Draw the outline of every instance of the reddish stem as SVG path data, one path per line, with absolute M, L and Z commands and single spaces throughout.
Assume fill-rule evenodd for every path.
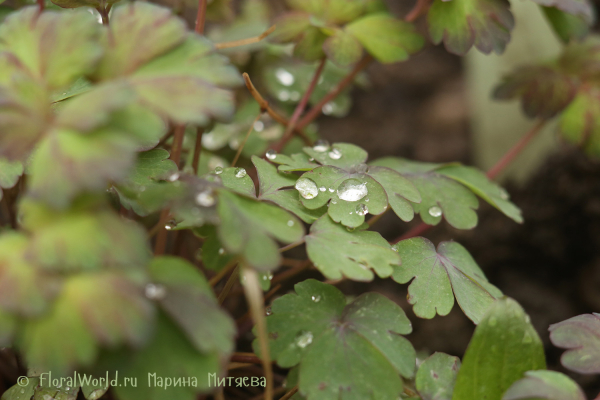
M 206 16 L 207 2 L 207 0 L 199 0 L 198 4 L 198 8 L 196 21 L 195 26 L 195 32 L 199 34 L 203 34 L 204 32 Z
M 493 179 L 499 175 L 523 150 L 530 142 L 541 130 L 546 125 L 546 120 L 541 120 L 536 124 L 492 167 L 490 168 L 486 174 L 489 179 Z M 390 243 L 395 244 L 402 240 L 403 240 L 418 236 L 434 227 L 423 222 L 405 233 Z
M 38 7 L 40 15 L 44 10 L 45 8 L 45 1 L 43 0 L 37 0 Z
M 185 131 L 185 125 L 177 125 L 174 130 L 174 136 L 173 145 L 171 153 L 171 160 L 175 162 L 179 168 L 179 165 L 181 154 L 183 142 Z
M 297 125 L 297 129 L 302 129 L 316 119 L 322 112 L 323 106 L 334 99 L 351 83 L 360 72 L 370 64 L 373 59 L 369 54 L 361 60 L 347 76 L 342 79 L 334 89 L 321 99 L 317 105 L 307 112 L 305 116 L 301 119 Z
M 196 140 L 194 150 L 193 158 L 192 163 L 192 167 L 196 176 L 198 175 L 198 169 L 201 151 L 202 151 L 202 137 L 204 132 L 204 128 L 197 128 Z
M 426 12 L 430 4 L 431 0 L 417 0 L 417 2 L 414 7 L 407 15 L 404 20 L 408 22 L 412 22 L 414 21 L 420 16 Z
M 298 104 L 290 120 L 289 121 L 282 139 L 272 147 L 275 151 L 280 152 L 283 148 L 292 138 L 297 124 L 300 117 L 304 111 L 313 92 L 317 85 L 326 63 L 327 59 L 323 58 L 316 70 L 311 82 L 307 90 Z

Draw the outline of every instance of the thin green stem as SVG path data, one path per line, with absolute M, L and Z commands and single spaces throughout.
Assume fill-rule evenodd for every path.
M 192 163 L 192 167 L 194 172 L 194 175 L 197 176 L 198 174 L 198 170 L 200 158 L 200 156 L 202 149 L 202 138 L 204 133 L 204 129 L 199 127 L 197 129 L 196 138 Z
M 237 266 L 233 271 L 229 277 L 224 287 L 220 293 L 219 292 L 218 300 L 218 304 L 222 304 L 233 286 L 238 278 L 239 274 L 239 266 Z
M 231 166 L 234 167 L 239 159 L 244 148 L 247 142 L 250 135 L 253 131 L 254 130 L 254 126 L 259 119 L 260 119 L 262 115 L 262 110 L 253 121 L 245 136 L 243 141 L 239 147 L 235 156 L 232 162 Z

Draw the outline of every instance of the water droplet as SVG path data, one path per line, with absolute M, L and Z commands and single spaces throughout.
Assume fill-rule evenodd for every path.
M 282 101 L 288 101 L 290 97 L 290 93 L 286 90 L 281 90 L 278 94 L 278 99 Z
M 155 300 L 159 300 L 163 299 L 166 295 L 166 288 L 162 285 L 149 283 L 151 284 L 146 285 L 145 290 L 145 295 L 148 299 Z
M 297 91 L 292 91 L 290 95 L 290 100 L 295 101 L 296 101 L 300 100 L 301 94 Z
M 317 296 L 312 296 L 311 298 L 313 302 L 317 303 L 321 300 L 321 296 L 319 295 L 315 295 Z
M 309 331 L 302 331 L 296 338 L 296 342 L 297 346 L 301 348 L 305 348 L 312 343 L 313 338 L 313 334 Z
M 527 315 L 526 314 L 524 319 L 526 323 L 530 323 L 530 317 Z
M 290 86 L 294 84 L 295 80 L 295 78 L 293 74 L 292 74 L 288 71 L 282 68 L 278 68 L 275 72 L 276 77 L 281 84 L 285 86 Z
M 277 156 L 277 153 L 273 150 L 271 149 L 266 152 L 266 158 L 270 160 L 274 160 Z
M 392 246 L 391 249 L 396 252 L 398 252 L 398 248 L 396 246 Z
M 65 390 L 68 391 L 70 390 L 70 387 L 67 386 L 66 388 L 65 386 Z
M 440 207 L 436 206 L 432 206 L 428 211 L 429 214 L 434 217 L 440 217 L 442 214 L 442 210 Z
M 174 220 L 170 220 L 165 226 L 166 231 L 167 230 L 171 230 L 175 228 L 177 225 L 175 221 Z
M 218 166 L 214 169 L 214 173 L 218 175 L 222 173 L 223 173 L 223 167 L 219 166 Z
M 500 191 L 499 195 L 503 200 L 507 200 L 509 199 L 509 195 L 507 191 L 505 189 L 501 188 L 500 187 Z
M 526 344 L 534 342 L 533 341 L 533 339 L 529 332 L 525 332 L 522 342 L 522 343 Z
M 366 198 L 364 201 L 368 203 L 370 201 L 369 198 Z
M 336 108 L 335 104 L 331 102 L 327 102 L 322 108 L 322 110 L 323 114 L 328 115 L 330 115 L 334 113 Z
M 366 173 L 368 170 L 368 166 L 366 164 L 362 163 L 356 166 L 356 172 L 359 173 Z
M 218 254 L 221 255 L 225 254 L 225 252 L 224 248 L 221 248 L 218 250 Z
M 329 157 L 334 160 L 339 160 L 342 156 L 342 154 L 340 150 L 336 148 L 333 149 L 328 153 Z
M 334 188 L 330 188 L 328 189 L 330 193 L 332 193 L 336 190 Z
M 306 178 L 301 178 L 296 182 L 295 187 L 299 192 L 301 196 L 305 199 L 312 199 L 318 195 L 318 189 L 316 183 L 310 179 Z
M 174 173 L 168 177 L 168 179 L 170 182 L 174 182 L 178 180 L 180 175 L 178 174 L 180 173 L 176 172 Z
M 246 176 L 247 174 L 246 170 L 243 168 L 238 168 L 235 170 L 235 174 L 236 178 L 242 178 Z
M 265 310 L 265 315 L 268 316 L 272 315 L 272 308 L 269 306 L 270 307 L 266 307 Z
M 321 187 L 318 189 L 322 192 L 325 192 L 327 190 L 326 187 Z
M 254 130 L 258 132 L 260 132 L 264 130 L 264 124 L 261 120 L 254 122 L 253 127 Z
M 292 227 L 294 225 L 294 221 L 293 220 L 290 220 L 287 222 L 287 226 Z
M 195 199 L 197 204 L 204 207 L 210 207 L 214 205 L 216 201 L 212 191 L 211 189 L 207 189 L 197 194 L 196 199 Z
M 333 204 L 337 204 L 337 201 L 336 200 L 332 200 L 331 203 Z
M 368 194 L 368 190 L 365 182 L 362 182 L 356 179 L 351 178 L 346 180 L 338 187 L 337 192 L 338 197 L 343 200 L 348 201 L 357 201 L 363 198 Z
M 229 141 L 229 145 L 233 150 L 237 150 L 239 148 L 240 144 L 239 139 L 235 138 L 234 138 Z
M 313 148 L 314 151 L 319 152 L 325 152 L 329 149 L 330 145 L 328 141 L 324 140 L 317 140 L 314 145 Z
M 22 388 L 20 391 L 21 394 L 24 394 L 25 392 L 24 388 L 23 390 Z
M 496 326 L 497 324 L 497 318 L 495 317 L 491 317 L 489 321 L 489 325 L 492 326 Z
M 359 215 L 363 216 L 367 214 L 368 212 L 368 207 L 364 204 L 359 204 L 356 208 L 356 213 Z

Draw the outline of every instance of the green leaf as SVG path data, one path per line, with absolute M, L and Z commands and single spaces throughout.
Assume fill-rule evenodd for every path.
M 596 374 L 600 373 L 600 314 L 595 313 L 580 315 L 550 326 L 550 339 L 554 345 L 561 348 L 568 349 L 561 357 L 561 363 L 567 368 L 574 371 L 585 374 Z
M 576 81 L 572 78 L 565 75 L 551 66 L 528 66 L 526 67 L 521 67 L 504 78 L 502 83 L 494 90 L 494 97 L 498 99 L 505 100 L 516 98 L 521 98 L 522 106 L 526 115 L 530 117 L 552 118 L 566 108 L 576 95 L 577 87 Z
M 244 168 L 238 168 L 230 167 L 222 169 L 217 172 L 219 178 L 222 180 L 223 186 L 239 194 L 256 199 L 256 189 L 252 180 Z
M 568 43 L 572 40 L 583 40 L 588 34 L 590 30 L 590 23 L 585 18 L 569 14 L 562 11 L 557 8 L 551 7 L 542 7 L 545 16 L 555 32 L 564 43 Z
M 415 364 L 415 353 L 410 343 L 401 336 L 412 332 L 411 324 L 400 307 L 380 294 L 366 292 L 347 305 L 343 294 L 332 286 L 310 279 L 295 285 L 295 293 L 287 294 L 275 300 L 272 305 L 272 314 L 266 318 L 270 337 L 271 354 L 280 366 L 286 368 L 299 364 L 299 391 L 310 400 L 316 399 L 323 400 L 338 399 L 350 392 L 355 399 L 377 398 L 382 399 L 397 399 L 403 387 L 399 374 L 407 378 L 414 376 Z M 258 349 L 257 340 L 253 348 Z
M 278 168 L 280 172 L 287 172 L 308 171 L 312 170 L 320 165 L 311 161 L 309 156 L 305 154 L 301 153 L 297 153 L 290 156 L 283 154 L 276 154 L 271 160 L 274 164 L 279 164 Z
M 35 393 L 32 400 L 76 400 L 79 392 L 79 386 L 71 387 L 66 386 L 64 387 L 56 387 L 48 385 L 49 386 L 42 386 L 36 388 Z
M 139 187 L 150 186 L 160 180 L 173 175 L 178 172 L 178 168 L 174 161 L 169 159 L 169 152 L 163 149 L 154 149 L 149 151 L 140 153 L 138 154 L 136 162 L 127 179 L 127 183 Z
M 527 371 L 524 378 L 514 383 L 505 393 L 501 400 L 586 400 L 586 397 L 579 386 L 570 378 L 560 372 L 540 370 L 540 371 Z
M 83 75 L 90 73 L 101 55 L 101 48 L 98 44 L 97 40 L 100 33 L 100 25 L 95 21 L 95 17 L 85 10 L 80 10 L 67 13 L 51 11 L 46 11 L 39 15 L 38 7 L 33 6 L 22 9 L 8 16 L 0 27 L 0 50 L 8 51 L 14 54 L 33 77 L 47 84 L 50 89 L 55 89 L 67 86 Z
M 369 175 L 382 185 L 387 195 L 389 204 L 396 215 L 404 221 L 411 221 L 414 216 L 414 210 L 411 203 L 419 203 L 422 201 L 420 193 L 412 182 L 392 169 L 383 167 L 371 166 L 367 171 Z
M 381 279 L 390 276 L 394 270 L 395 266 L 400 265 L 400 256 L 392 250 L 389 244 L 379 233 L 363 230 L 365 226 L 350 232 L 342 225 L 334 223 L 331 218 L 325 215 L 315 222 L 305 240 L 309 257 L 315 266 L 327 279 L 338 279 L 345 277 L 359 281 L 371 281 L 374 276 L 372 269 Z
M 328 36 L 322 32 L 320 28 L 312 26 L 310 26 L 305 29 L 303 34 L 294 49 L 294 56 L 307 61 L 317 61 L 324 57 L 325 54 L 323 50 L 323 46 Z
M 233 349 L 234 337 L 236 332 L 234 324 L 229 315 L 220 309 L 210 286 L 200 271 L 191 264 L 183 259 L 175 257 L 160 257 L 154 259 L 149 267 L 154 286 L 146 288 L 147 294 L 153 290 L 160 292 L 164 290 L 164 296 L 156 296 L 162 308 L 181 329 L 193 346 L 201 353 L 209 353 L 215 351 L 226 357 Z M 202 310 L 201 314 L 197 310 Z M 160 285 L 157 289 L 156 285 Z
M 80 78 L 75 81 L 65 91 L 64 89 L 58 92 L 55 92 L 52 97 L 52 102 L 57 103 L 84 93 L 88 91 L 92 88 L 92 83 L 85 78 Z
M 276 30 L 269 36 L 269 40 L 276 43 L 288 43 L 296 40 L 299 36 L 303 34 L 305 30 L 309 28 L 311 24 L 309 15 L 304 13 L 293 12 L 280 15 L 275 21 Z
M 423 400 L 451 400 L 458 372 L 461 365 L 460 359 L 446 354 L 436 352 L 422 363 L 417 371 L 415 384 L 420 395 Z
M 514 18 L 509 9 L 509 2 L 505 0 L 454 0 L 450 1 L 434 0 L 428 14 L 428 22 L 430 35 L 434 43 L 439 45 L 443 40 L 447 50 L 453 54 L 464 55 L 473 45 L 483 53 L 488 54 L 493 51 L 499 54 L 503 52 L 510 38 L 510 32 L 514 26 Z
M 450 312 L 454 304 L 454 297 L 465 314 L 470 319 L 476 324 L 480 323 L 485 313 L 502 295 L 501 291 L 489 283 L 481 270 L 466 249 L 458 243 L 452 242 L 443 242 L 438 245 L 437 251 L 432 243 L 427 239 L 419 237 L 401 241 L 394 246 L 402 260 L 402 266 L 396 267 L 392 278 L 399 283 L 406 283 L 414 279 L 409 287 L 409 303 L 414 305 L 413 309 L 416 315 L 423 318 L 432 318 L 437 314 L 444 316 Z
M 280 257 L 279 250 L 275 240 L 288 244 L 300 240 L 304 234 L 304 229 L 300 221 L 290 214 L 276 206 L 235 195 L 225 191 L 221 191 L 217 208 L 221 223 L 218 229 L 219 237 L 226 250 L 234 254 L 241 254 L 249 264 L 260 270 L 271 270 L 279 265 Z
M 473 167 L 461 166 L 448 166 L 437 169 L 438 172 L 459 182 L 490 204 L 518 223 L 522 223 L 523 219 L 521 214 L 521 210 L 509 201 L 509 195 L 505 190 L 495 183 L 487 178 L 485 174 Z
M 25 399 L 30 399 L 35 395 L 35 390 L 39 383 L 39 378 L 28 378 L 28 383 L 24 386 L 17 384 L 11 387 L 2 395 L 1 400 L 18 400 L 22 398 Z
M 24 168 L 22 163 L 18 161 L 11 162 L 6 159 L 0 158 L 0 201 L 3 196 L 2 188 L 7 189 L 14 187 L 23 173 Z
M 351 34 L 343 30 L 336 30 L 333 36 L 330 37 L 324 42 L 323 49 L 329 59 L 337 65 L 341 67 L 351 66 L 360 60 L 363 50 L 359 41 Z
M 119 361 L 116 368 L 120 375 L 137 378 L 138 382 L 137 388 L 130 385 L 120 385 L 113 389 L 119 399 L 126 400 L 138 400 L 142 398 L 149 400 L 193 400 L 197 398 L 200 391 L 205 391 L 208 387 L 207 377 L 221 370 L 218 354 L 216 352 L 204 354 L 199 352 L 190 343 L 178 328 L 163 314 L 159 313 L 157 324 L 151 341 L 142 349 L 126 357 L 120 352 L 116 356 Z M 197 386 L 187 385 L 171 386 L 166 391 L 164 387 L 157 386 L 158 379 L 163 377 L 182 378 L 190 378 L 190 383 L 197 379 Z M 152 385 L 147 384 L 150 375 Z M 157 381 L 152 377 L 156 373 Z
M 316 143 L 314 147 L 305 147 L 303 151 L 312 158 L 322 165 L 329 165 L 344 169 L 348 169 L 365 163 L 368 157 L 368 153 L 363 149 L 355 145 L 347 143 L 335 143 L 331 146 L 326 142 L 322 143 Z
M 409 56 L 422 48 L 424 44 L 424 39 L 416 33 L 413 25 L 397 19 L 391 15 L 386 13 L 377 13 L 368 15 L 346 26 L 345 31 L 352 35 L 364 46 L 366 50 L 378 60 L 383 63 L 390 63 L 407 60 Z
M 565 109 L 560 118 L 559 123 L 559 132 L 570 142 L 584 147 L 587 153 L 594 156 L 600 156 L 600 99 L 591 93 L 580 91 L 571 104 Z
M 43 139 L 33 156 L 30 167 L 31 178 L 29 182 L 29 189 L 32 196 L 58 208 L 66 208 L 75 196 L 84 190 L 97 191 L 105 189 L 109 181 L 124 177 L 128 170 L 133 165 L 135 145 L 131 140 L 121 135 L 117 130 L 103 129 L 87 135 L 83 135 L 74 131 L 60 130 L 50 132 L 48 136 Z M 50 164 L 54 168 L 47 168 Z
M 585 20 L 588 24 L 592 24 L 595 16 L 593 8 L 591 4 L 588 0 L 532 0 L 536 3 L 547 8 L 550 7 L 555 7 L 555 8 L 573 16 L 577 16 Z
M 145 342 L 148 338 L 154 310 L 150 303 L 142 296 L 136 284 L 124 276 L 111 272 L 101 272 L 73 276 L 66 280 L 64 285 L 50 312 L 36 319 L 26 320 L 18 343 L 30 365 L 59 374 L 64 373 L 76 365 L 84 366 L 89 365 L 96 359 L 100 344 L 110 347 L 126 344 L 138 346 Z
M 5 312 L 0 309 L 0 346 L 4 346 L 9 347 L 13 341 L 13 337 L 17 327 L 17 319 L 11 315 Z
M 56 277 L 42 273 L 35 268 L 26 257 L 28 244 L 27 236 L 14 232 L 8 232 L 0 235 L 0 312 L 16 313 L 25 316 L 38 315 L 47 309 L 49 302 L 56 294 L 61 284 Z M 12 322 L 6 321 L 9 326 Z
M 234 256 L 226 252 L 218 238 L 216 230 L 214 227 L 210 227 L 210 232 L 206 235 L 201 235 L 205 237 L 201 252 L 201 256 L 203 264 L 208 269 L 216 271 L 220 271 L 234 259 Z
M 55 4 L 60 7 L 65 8 L 70 8 L 87 7 L 85 6 L 96 8 L 106 7 L 108 5 L 113 5 L 121 0 L 107 0 L 109 1 L 99 0 L 50 0 Z
M 266 161 L 253 155 L 252 161 L 257 170 L 260 190 L 259 199 L 270 201 L 291 212 L 304 221 L 311 224 L 328 211 L 325 207 L 312 210 L 304 207 L 298 198 L 297 191 L 293 189 L 280 190 L 283 188 L 294 186 L 297 179 L 294 175 L 279 173 L 276 167 Z
M 454 391 L 453 400 L 468 400 L 477 399 L 500 400 L 504 392 L 527 371 L 545 369 L 545 361 L 543 345 L 537 333 L 529 321 L 529 317 L 517 302 L 509 298 L 503 298 L 494 303 L 477 328 L 463 358 L 463 362 L 459 372 Z
M 141 268 L 149 260 L 150 252 L 147 246 L 147 234 L 141 227 L 131 221 L 123 219 L 106 209 L 95 209 L 71 210 L 60 213 L 42 205 L 25 202 L 21 207 L 21 213 L 38 213 L 38 218 L 24 218 L 23 226 L 32 234 L 28 247 L 28 254 L 36 264 L 48 270 L 63 272 L 71 272 L 112 268 Z
M 81 387 L 81 391 L 84 396 L 86 400 L 96 400 L 100 398 L 108 391 L 109 387 L 108 385 L 102 384 L 96 386 L 89 384 L 83 384 Z

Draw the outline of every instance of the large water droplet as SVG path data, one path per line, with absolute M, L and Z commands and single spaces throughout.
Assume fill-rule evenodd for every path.
M 265 155 L 266 155 L 266 158 L 270 160 L 274 160 L 277 156 L 277 153 L 272 149 L 271 149 L 267 151 Z
M 436 206 L 431 206 L 433 207 L 429 208 L 428 213 L 433 217 L 440 217 L 442 214 L 442 210 L 440 207 Z
M 305 348 L 312 343 L 313 338 L 313 334 L 309 331 L 302 331 L 296 338 L 296 342 L 297 346 L 301 348 Z
M 214 173 L 218 175 L 222 173 L 223 173 L 223 167 L 219 166 L 218 166 L 214 169 Z
M 197 204 L 204 207 L 210 207 L 214 205 L 216 201 L 216 200 L 211 189 L 207 189 L 197 194 L 196 199 L 195 199 Z
M 145 295 L 148 299 L 155 300 L 159 300 L 163 299 L 166 295 L 166 289 L 163 285 L 150 283 L 150 284 L 146 285 L 145 290 Z
M 282 68 L 278 68 L 275 72 L 276 77 L 281 84 L 285 86 L 290 86 L 294 84 L 295 80 L 295 78 L 293 74 L 292 74 L 288 71 Z
M 243 168 L 237 168 L 235 171 L 235 177 L 238 178 L 242 178 L 246 176 L 247 174 L 246 170 Z
M 299 192 L 301 196 L 305 199 L 312 199 L 318 195 L 318 189 L 316 183 L 310 179 L 306 178 L 301 178 L 296 182 L 295 187 Z
M 368 212 L 368 207 L 364 204 L 359 204 L 356 208 L 356 213 L 359 215 L 363 216 L 367 214 Z
M 256 132 L 260 132 L 264 130 L 264 124 L 261 120 L 254 122 L 253 127 Z
M 319 152 L 325 152 L 329 149 L 330 145 L 328 141 L 324 140 L 317 140 L 314 145 L 313 148 L 314 151 Z
M 339 149 L 335 148 L 333 150 L 328 153 L 329 157 L 334 160 L 338 160 L 342 157 L 342 153 Z
M 356 179 L 351 178 L 351 179 L 346 180 L 338 187 L 337 192 L 338 197 L 343 200 L 348 201 L 357 201 L 363 198 L 368 194 L 368 190 L 365 182 L 362 182 Z

